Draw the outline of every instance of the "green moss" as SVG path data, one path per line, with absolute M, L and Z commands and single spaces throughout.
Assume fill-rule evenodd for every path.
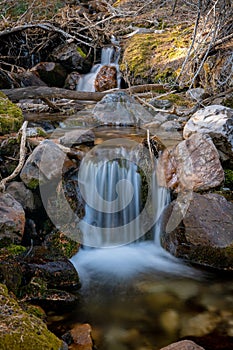
M 162 99 L 171 101 L 174 104 L 178 106 L 191 107 L 192 107 L 194 103 L 186 97 L 184 93 L 175 93 L 177 94 L 173 94 L 167 95 L 161 98 Z
M 37 188 L 39 185 L 39 179 L 38 179 L 32 178 L 34 179 L 31 179 L 29 183 L 27 185 L 28 188 L 33 190 Z
M 1 349 L 8 350 L 47 350 L 56 350 L 60 349 L 62 345 L 62 341 L 49 331 L 45 323 L 41 320 L 33 315 L 30 315 L 20 307 L 15 299 L 9 296 L 6 286 L 0 284 L 0 298 L 1 318 L 0 339 Z
M 29 315 L 33 315 L 38 318 L 44 321 L 46 318 L 46 314 L 44 310 L 39 306 L 38 305 L 34 305 L 28 304 L 29 305 L 24 305 L 25 310 Z
M 6 247 L 1 248 L 0 251 L 0 256 L 2 255 L 7 256 L 5 255 L 14 257 L 15 256 L 20 255 L 26 252 L 27 248 L 23 246 L 19 245 L 18 245 L 11 244 Z
M 1 92 L 0 93 L 0 135 L 18 131 L 23 121 L 23 115 L 21 109 L 18 107 L 13 103 Z
M 225 169 L 224 171 L 225 175 L 225 181 L 224 186 L 229 187 L 232 191 L 233 189 L 233 170 L 229 169 Z
M 80 55 L 82 58 L 86 58 L 87 55 L 86 55 L 80 47 L 77 47 L 77 51 Z
M 57 254 L 60 254 L 65 257 L 70 258 L 75 254 L 76 254 L 79 248 L 80 244 L 77 242 L 71 239 L 63 233 L 61 232 L 56 232 L 51 234 L 50 234 L 48 238 L 47 237 L 46 245 L 49 249 L 53 251 Z
M 192 31 L 191 27 L 185 29 L 180 26 L 178 26 L 172 29 L 168 29 L 162 33 L 155 33 L 137 34 L 128 39 L 124 52 L 122 63 L 120 68 L 124 72 L 130 73 L 134 80 L 136 77 L 145 78 L 151 82 L 160 83 L 170 82 L 175 80 L 180 68 L 182 62 L 186 55 L 190 43 L 190 39 Z

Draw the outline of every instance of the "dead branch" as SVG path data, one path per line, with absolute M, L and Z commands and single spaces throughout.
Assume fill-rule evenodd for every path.
M 76 91 L 65 89 L 53 87 L 47 87 L 41 86 L 39 87 L 30 87 L 11 89 L 5 89 L 1 90 L 6 96 L 14 102 L 24 99 L 38 99 L 48 98 L 46 99 L 55 98 L 63 98 L 68 99 L 85 101 L 86 100 L 96 101 L 100 101 L 105 95 L 109 93 L 108 91 L 104 92 L 86 92 Z M 146 85 L 131 86 L 130 89 L 118 89 L 110 91 L 115 92 L 121 91 L 125 92 L 138 93 L 142 92 L 168 90 L 164 85 L 158 84 L 144 84 Z
M 26 142 L 26 131 L 28 123 L 28 121 L 24 121 L 24 122 L 20 130 L 21 134 L 20 153 L 19 162 L 12 174 L 5 178 L 1 180 L 0 185 L 0 191 L 4 192 L 5 190 L 6 183 L 12 180 L 18 175 L 22 168 L 24 164 L 26 155 L 26 146 L 25 148 Z

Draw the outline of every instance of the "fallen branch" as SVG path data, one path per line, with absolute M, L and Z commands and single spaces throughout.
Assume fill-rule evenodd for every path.
M 2 192 L 6 191 L 5 190 L 6 183 L 12 180 L 18 175 L 22 168 L 24 164 L 26 155 L 26 146 L 25 148 L 26 142 L 26 131 L 28 123 L 28 121 L 24 121 L 24 122 L 20 130 L 21 134 L 22 132 L 21 138 L 20 149 L 20 153 L 19 162 L 12 174 L 5 178 L 1 180 L 0 185 L 0 191 Z
M 46 99 L 55 98 L 62 98 L 76 100 L 85 101 L 100 101 L 105 95 L 109 94 L 109 91 L 101 92 L 88 92 L 76 91 L 65 89 L 53 87 L 39 86 L 41 87 L 30 87 L 10 89 L 5 89 L 1 90 L 6 96 L 14 102 L 16 102 L 22 99 L 41 99 L 48 98 Z M 116 92 L 121 91 L 125 92 L 138 93 L 148 91 L 156 91 L 167 90 L 169 89 L 159 84 L 144 84 L 146 85 L 131 86 L 130 89 L 121 89 L 111 90 L 111 92 Z

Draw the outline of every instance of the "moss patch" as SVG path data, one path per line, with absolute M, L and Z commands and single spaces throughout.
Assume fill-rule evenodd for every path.
M 121 71 L 130 73 L 132 80 L 140 77 L 141 78 L 154 83 L 162 83 L 174 81 L 179 71 L 180 66 L 186 55 L 190 43 L 190 39 L 192 32 L 192 26 L 184 29 L 182 26 L 178 26 L 172 29 L 168 29 L 160 34 L 155 33 L 137 34 L 130 38 L 126 44 L 121 66 Z
M 21 126 L 21 125 L 23 121 L 23 115 L 21 109 L 18 107 L 13 103 L 1 92 L 0 93 L 0 135 L 1 135 L 13 132 L 17 132 Z
M 18 245 L 11 244 L 6 247 L 0 249 L 0 259 L 3 255 L 4 258 L 9 257 L 14 257 L 22 254 L 26 252 L 27 248 L 23 246 L 19 245 Z
M 16 300 L 9 295 L 6 286 L 0 284 L 0 298 L 1 318 L 0 341 L 2 350 L 22 350 L 20 349 L 28 350 L 56 350 L 60 349 L 62 345 L 62 341 L 60 340 L 48 330 L 46 325 L 43 321 L 31 314 L 29 314 L 21 309 Z
M 233 170 L 229 169 L 225 169 L 224 171 L 225 175 L 225 181 L 224 185 L 227 187 L 229 187 L 232 191 L 233 189 Z

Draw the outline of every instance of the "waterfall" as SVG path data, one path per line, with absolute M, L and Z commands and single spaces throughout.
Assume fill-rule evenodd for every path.
M 119 67 L 118 63 L 120 55 L 119 50 L 117 49 L 113 46 L 106 46 L 108 47 L 103 47 L 101 53 L 101 61 L 99 64 L 95 64 L 92 68 L 90 72 L 82 76 L 81 77 L 78 83 L 76 90 L 79 91 L 88 91 L 93 92 L 95 91 L 94 82 L 95 84 L 95 79 L 97 75 L 101 68 L 102 67 L 106 65 L 113 66 L 116 68 L 117 74 L 117 86 L 119 89 L 120 85 L 120 74 Z
M 90 152 L 82 161 L 79 173 L 79 185 L 82 195 L 86 201 L 84 217 L 80 224 L 80 228 L 83 234 L 83 243 L 94 248 L 88 250 L 82 249 L 71 259 L 80 276 L 84 289 L 89 282 L 100 278 L 105 283 L 117 283 L 118 278 L 128 280 L 136 275 L 150 271 L 162 271 L 170 274 L 189 275 L 194 272 L 164 250 L 160 244 L 160 215 L 169 201 L 169 194 L 167 189 L 159 186 L 156 179 L 156 165 L 147 177 L 146 183 L 141 167 L 145 159 L 140 159 L 140 152 L 121 146 L 114 147 L 106 145 Z M 147 199 L 145 199 L 145 192 L 147 192 Z M 150 235 L 145 234 L 150 230 Z M 147 190 L 143 187 L 147 186 Z

